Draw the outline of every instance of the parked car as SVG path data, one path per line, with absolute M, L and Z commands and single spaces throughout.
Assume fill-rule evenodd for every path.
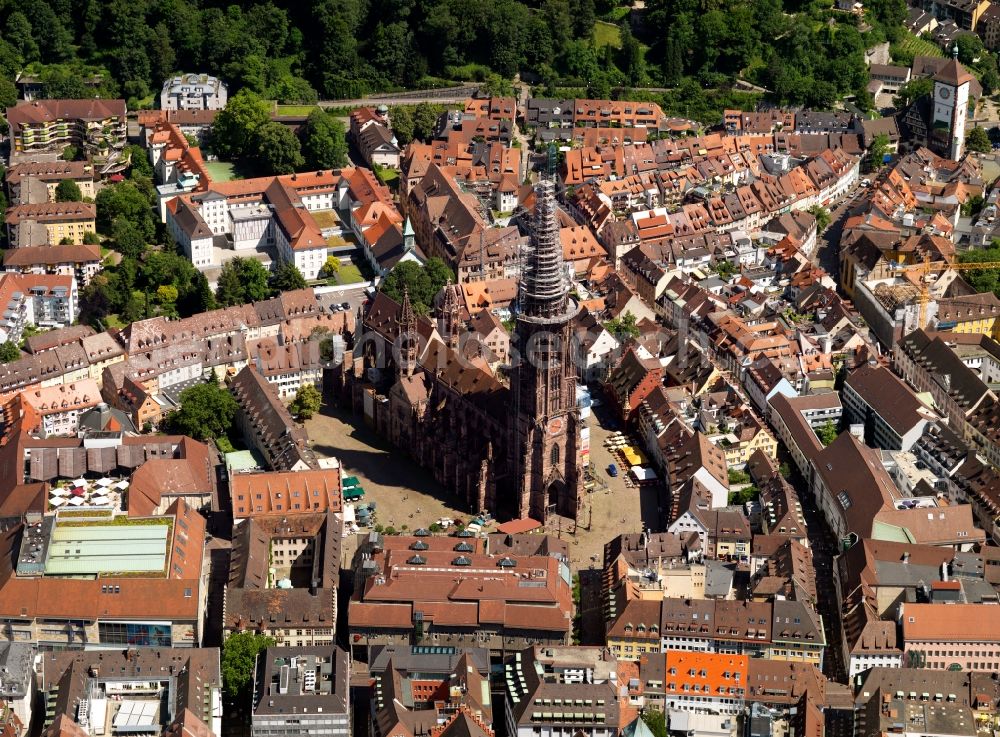
M 607 471 L 608 475 L 612 477 L 617 477 L 618 471 L 616 464 L 612 463 L 608 465 Z

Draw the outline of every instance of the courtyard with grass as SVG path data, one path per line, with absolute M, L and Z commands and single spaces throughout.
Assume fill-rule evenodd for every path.
M 333 285 L 345 285 L 359 283 L 366 280 L 358 266 L 352 260 L 352 263 L 346 264 L 341 264 L 339 272 L 328 280 L 328 284 Z
M 234 165 L 232 163 L 219 161 L 214 161 L 210 162 L 206 162 L 205 166 L 213 182 L 226 182 L 238 178 L 235 173 Z

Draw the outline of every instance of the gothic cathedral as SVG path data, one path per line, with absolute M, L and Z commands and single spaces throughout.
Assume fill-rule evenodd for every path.
M 580 308 L 572 299 L 560 242 L 553 183 L 544 179 L 535 186 L 536 199 L 531 246 L 523 267 L 519 289 L 515 335 L 513 339 L 515 362 L 511 377 L 511 442 L 509 446 L 512 455 L 518 515 L 544 521 L 552 512 L 575 520 L 583 500 L 583 475 L 580 454 L 581 422 L 576 403 L 576 372 L 571 357 L 571 324 Z

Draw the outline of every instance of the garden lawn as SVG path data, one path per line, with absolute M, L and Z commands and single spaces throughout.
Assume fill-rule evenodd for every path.
M 339 271 L 335 277 L 339 285 L 343 285 L 363 282 L 365 280 L 358 267 L 353 263 L 346 265 L 342 264 Z
M 621 48 L 620 29 L 615 25 L 601 21 L 596 21 L 593 30 L 593 38 L 595 47 L 600 48 L 610 45 L 616 48 Z
M 205 166 L 213 182 L 223 182 L 230 181 L 237 178 L 234 171 L 234 164 L 220 161 L 215 161 L 211 162 L 206 162 Z
M 318 107 L 315 105 L 282 105 L 280 104 L 276 106 L 276 114 L 279 116 L 284 116 L 307 117 L 310 113 Z

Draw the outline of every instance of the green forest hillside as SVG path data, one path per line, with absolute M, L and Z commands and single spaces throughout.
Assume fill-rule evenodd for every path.
M 864 48 L 888 39 L 903 56 L 909 47 L 901 26 L 906 10 L 905 0 L 870 0 L 863 16 L 837 11 L 829 0 L 647 0 L 642 11 L 613 0 L 281 0 L 236 5 L 202 0 L 0 0 L 0 104 L 9 105 L 15 97 L 14 77 L 25 69 L 44 80 L 50 97 L 123 96 L 134 107 L 152 105 L 163 79 L 175 71 L 207 71 L 228 81 L 231 94 L 243 88 L 284 103 L 310 103 L 319 98 L 352 98 L 373 92 L 442 85 L 464 80 L 487 81 L 494 91 L 505 91 L 516 74 L 537 83 L 542 94 L 644 95 L 660 102 L 661 91 L 635 91 L 640 87 L 671 88 L 664 100 L 667 109 L 694 117 L 706 114 L 706 93 L 712 98 L 710 108 L 756 100 L 730 92 L 738 82 L 743 89 L 763 88 L 774 103 L 826 107 L 851 94 L 861 107 L 869 106 Z M 962 56 L 981 57 L 976 69 L 990 91 L 996 78 L 996 63 L 970 40 Z M 99 79 L 96 90 L 85 82 Z

